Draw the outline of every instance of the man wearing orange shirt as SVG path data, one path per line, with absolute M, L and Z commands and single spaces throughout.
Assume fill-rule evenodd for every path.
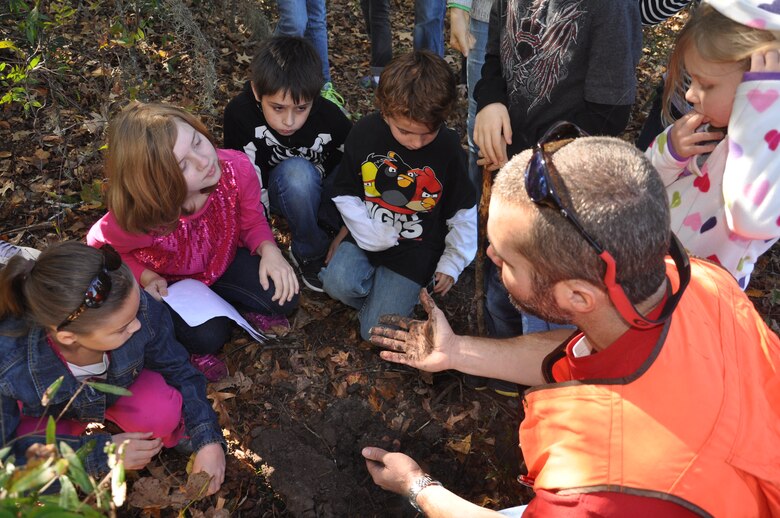
M 503 511 L 512 516 L 668 516 L 776 516 L 780 511 L 780 339 L 770 331 L 729 273 L 715 264 L 688 257 L 669 229 L 668 203 L 663 185 L 655 170 L 633 146 L 612 137 L 579 137 L 578 127 L 566 123 L 553 127 L 534 149 L 519 154 L 502 169 L 495 181 L 488 223 L 489 253 L 515 306 L 552 322 L 571 323 L 579 328 L 571 337 L 565 329 L 501 340 L 456 336 L 431 298 L 420 295 L 430 316 L 426 322 L 390 317 L 373 330 L 372 342 L 387 348 L 381 358 L 430 371 L 450 369 L 531 386 L 524 395 L 525 418 L 520 428 L 520 442 L 528 472 L 523 478 L 537 493 L 527 507 Z M 409 496 L 411 503 L 430 517 L 497 515 L 456 496 L 430 477 L 408 456 L 369 446 L 362 451 L 374 481 L 383 488 Z

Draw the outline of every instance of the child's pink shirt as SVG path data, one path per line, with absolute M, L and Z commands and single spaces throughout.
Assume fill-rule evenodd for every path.
M 255 253 L 260 244 L 266 241 L 274 242 L 273 234 L 264 214 L 260 197 L 260 185 L 253 166 L 244 153 L 232 150 L 217 150 L 222 172 L 217 188 L 210 194 L 204 206 L 194 214 L 181 216 L 174 230 L 167 234 L 133 234 L 122 229 L 110 211 L 92 226 L 87 236 L 87 244 L 98 247 L 105 243 L 112 245 L 120 254 L 138 281 L 144 269 L 152 270 L 170 282 L 186 278 L 196 279 L 210 285 L 222 276 L 234 258 L 238 246 L 244 247 Z

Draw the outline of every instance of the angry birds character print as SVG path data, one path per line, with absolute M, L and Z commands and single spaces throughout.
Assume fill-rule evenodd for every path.
M 411 168 L 395 151 L 390 151 L 385 155 L 371 153 L 361 165 L 361 172 L 366 200 L 374 202 L 383 207 L 398 213 L 411 214 L 418 212 L 430 212 L 438 202 L 442 191 L 442 186 L 435 173 L 428 165 L 421 168 Z

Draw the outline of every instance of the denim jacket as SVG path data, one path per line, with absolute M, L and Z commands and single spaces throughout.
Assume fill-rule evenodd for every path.
M 205 377 L 190 364 L 186 350 L 174 337 L 171 318 L 166 308 L 142 290 L 137 316 L 142 326 L 122 346 L 110 352 L 110 362 L 105 383 L 126 388 L 131 385 L 144 368 L 160 373 L 169 384 L 182 394 L 184 422 L 195 452 L 208 443 L 220 443 L 225 449 L 225 443 L 215 414 L 207 400 Z M 25 323 L 13 317 L 0 322 L 0 431 L 4 445 L 14 438 L 16 429 L 20 421 L 20 402 L 23 415 L 36 417 L 52 415 L 56 420 L 80 385 L 67 366 L 47 342 L 45 329 L 34 326 L 24 335 L 18 335 Z M 63 418 L 83 422 L 104 422 L 105 410 L 115 403 L 119 396 L 104 393 L 86 386 L 70 405 Z M 111 440 L 111 434 L 99 434 L 83 437 L 58 435 L 57 441 L 67 441 L 75 450 L 91 441 L 97 442 L 85 458 L 85 468 L 92 476 L 101 476 L 108 472 L 107 457 L 104 448 Z M 18 462 L 23 464 L 27 448 L 37 442 L 44 442 L 44 438 L 40 435 L 21 438 L 13 443 Z M 40 400 L 48 387 L 61 375 L 65 380 L 45 410 Z

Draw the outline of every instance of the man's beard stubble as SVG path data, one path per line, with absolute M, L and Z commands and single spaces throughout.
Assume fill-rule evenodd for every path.
M 522 302 L 516 298 L 507 290 L 508 295 L 510 302 L 519 312 L 533 315 L 547 322 L 558 324 L 572 324 L 572 314 L 560 308 L 556 303 L 552 294 L 552 288 L 549 282 L 544 282 L 534 273 L 532 281 L 533 294 L 529 300 Z

